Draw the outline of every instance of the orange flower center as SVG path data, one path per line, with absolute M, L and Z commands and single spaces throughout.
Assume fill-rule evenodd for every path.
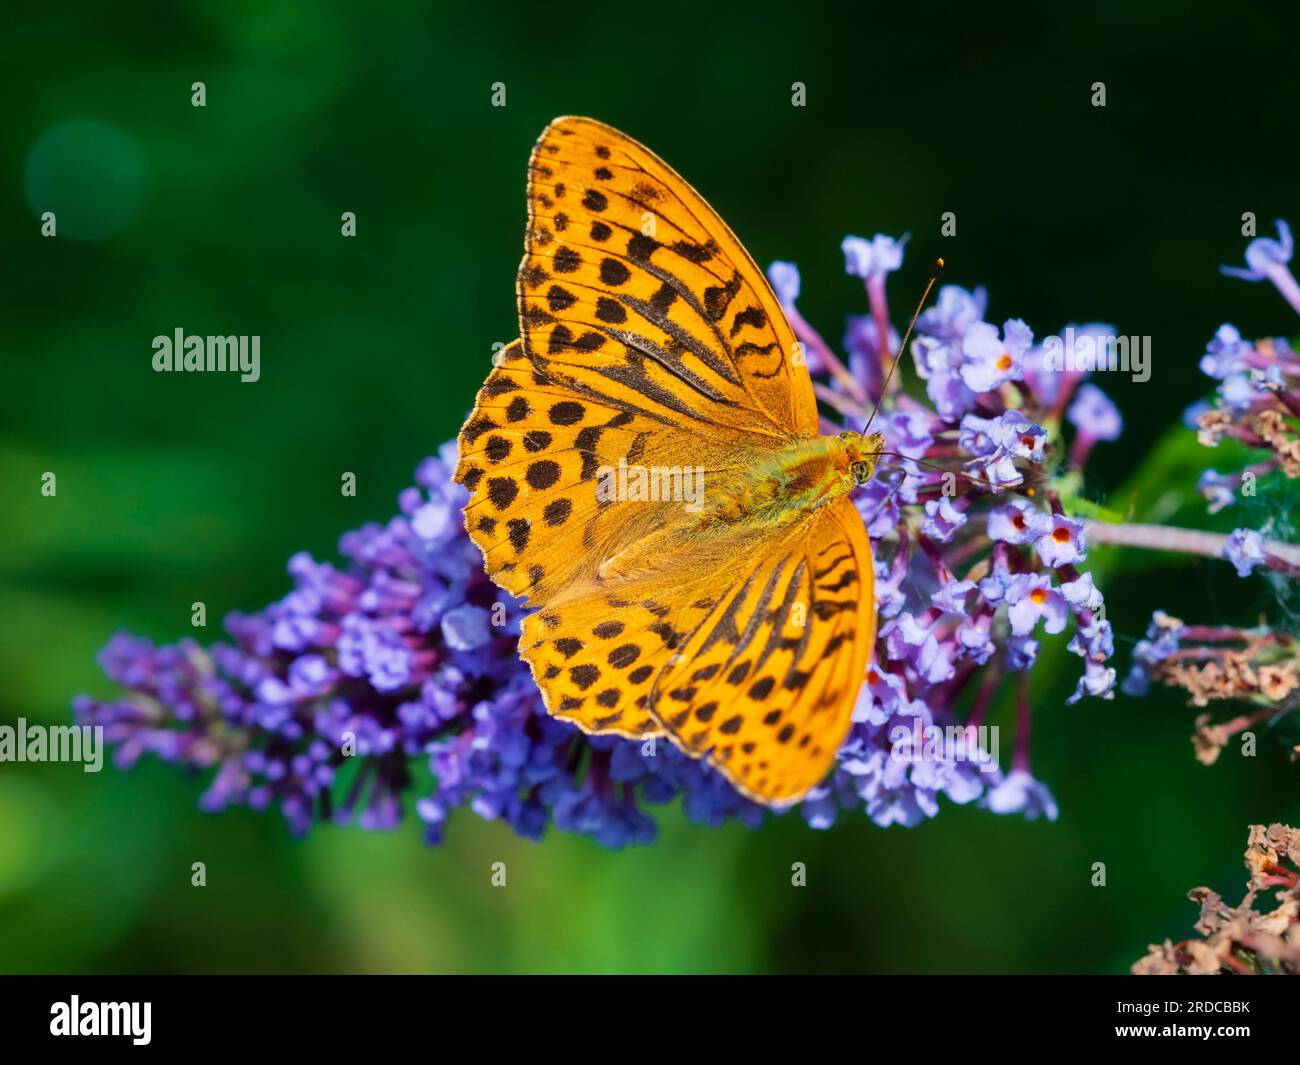
M 1030 594 L 1030 599 L 1035 603 L 1040 605 L 1046 601 L 1047 597 L 1047 591 L 1042 588 L 1034 588 Z
M 1055 528 L 1052 535 L 1054 540 L 1059 543 L 1067 543 L 1070 539 L 1070 533 L 1068 529 L 1062 526 Z
M 1010 355 L 1004 352 L 997 361 L 996 365 L 999 370 L 1004 372 L 1012 367 L 1013 361 Z

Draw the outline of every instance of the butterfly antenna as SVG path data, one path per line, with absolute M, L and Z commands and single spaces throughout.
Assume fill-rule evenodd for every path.
M 963 471 L 929 461 L 908 456 L 896 451 L 883 450 L 879 453 L 883 456 L 896 457 L 944 474 L 951 474 L 958 479 L 965 480 L 978 487 L 986 487 L 987 483 Z M 903 467 L 890 465 L 889 469 L 901 470 Z
M 959 479 L 964 480 L 979 488 L 990 488 L 989 480 L 972 476 L 966 472 L 925 460 L 911 457 L 896 451 L 882 450 L 879 455 L 896 457 L 945 474 L 950 474 Z M 1032 497 L 1036 496 L 1036 486 L 1031 482 L 1021 489 L 1022 493 Z M 902 466 L 891 466 L 881 468 L 889 470 L 902 470 Z
M 868 431 L 886 395 L 895 370 L 905 350 L 915 325 L 932 289 L 940 275 L 944 266 L 944 260 L 940 257 L 936 262 L 934 268 L 907 328 L 897 353 L 891 364 L 882 387 L 881 397 L 863 429 L 863 435 Z

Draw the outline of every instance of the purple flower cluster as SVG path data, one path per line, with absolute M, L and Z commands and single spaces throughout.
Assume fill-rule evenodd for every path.
M 1226 436 L 1262 453 L 1244 469 L 1226 474 L 1207 468 L 1197 483 L 1211 514 L 1224 509 L 1237 501 L 1237 493 L 1252 495 L 1255 481 L 1278 470 L 1291 479 L 1300 478 L 1300 357 L 1284 337 L 1247 341 L 1236 327 L 1226 323 L 1217 330 L 1200 362 L 1202 371 L 1217 382 L 1213 404 L 1198 404 L 1189 411 L 1187 420 L 1197 428 L 1200 442 L 1215 448 Z M 1251 281 L 1270 281 L 1294 309 L 1300 314 L 1300 287 L 1289 266 L 1295 249 L 1288 224 L 1278 221 L 1278 239 L 1256 238 L 1245 249 L 1247 268 L 1221 267 L 1225 274 Z M 1239 528 L 1230 539 L 1223 553 L 1243 577 L 1265 561 L 1260 533 Z
M 1069 703 L 1088 695 L 1112 698 L 1116 672 L 1105 664 L 1113 652 L 1113 637 L 1091 576 L 1077 568 L 1086 559 L 1085 524 L 1065 511 L 1062 473 L 1076 474 L 1096 442 L 1118 438 L 1122 421 L 1112 402 L 1081 373 L 1055 369 L 1024 320 L 986 321 L 987 292 L 947 284 L 920 320 L 909 352 L 928 404 L 899 388 L 884 395 L 877 427 L 886 435 L 887 459 L 855 498 L 876 550 L 876 598 L 881 622 L 876 657 L 854 714 L 854 723 L 831 778 L 804 801 L 803 814 L 815 826 L 831 824 L 839 810 L 862 806 L 876 823 L 914 825 L 937 812 L 941 794 L 957 804 L 975 802 L 997 813 L 1057 816 L 1052 796 L 1030 773 L 1028 675 L 1038 657 L 1040 634 L 1060 635 L 1074 619 L 1069 648 L 1083 660 L 1083 672 Z M 842 425 L 827 420 L 822 431 L 860 430 L 879 401 L 898 338 L 886 305 L 885 280 L 903 261 L 903 240 L 846 238 L 846 272 L 863 279 L 869 314 L 849 319 L 842 360 L 796 307 L 801 281 L 794 263 L 774 263 L 768 273 L 814 372 L 817 397 L 842 416 Z M 982 748 L 984 719 L 1005 677 L 1016 690 L 1018 733 L 1008 773 Z M 914 733 L 936 736 L 922 756 L 900 757 L 900 743 Z M 1063 422 L 1074 428 L 1067 464 L 1063 456 Z M 1075 329 L 1070 335 L 1114 332 L 1101 325 Z
M 78 722 L 104 726 L 118 766 L 130 766 L 144 753 L 214 773 L 200 801 L 204 810 L 277 805 L 295 832 L 305 832 L 314 821 L 355 822 L 368 829 L 390 829 L 413 806 L 431 843 L 441 840 L 448 817 L 456 807 L 468 807 L 486 819 L 504 819 L 520 835 L 537 839 L 550 823 L 613 847 L 652 840 L 656 825 L 637 801 L 666 802 L 681 794 L 689 818 L 716 825 L 733 816 L 755 825 L 763 812 L 702 765 L 661 741 L 656 749 L 617 739 L 590 738 L 546 714 L 528 669 L 515 652 L 523 610 L 484 576 L 481 558 L 462 528 L 464 489 L 452 482 L 454 444 L 418 468 L 418 486 L 402 492 L 398 517 L 344 535 L 339 548 L 349 563 L 340 569 L 300 553 L 288 563 L 294 590 L 259 614 L 231 616 L 225 623 L 232 641 L 205 650 L 189 639 L 165 648 L 126 634 L 117 634 L 101 654 L 102 668 L 129 693 L 118 701 L 76 700 Z M 432 779 L 423 798 L 419 767 L 423 760 Z
M 1198 720 L 1196 740 L 1198 757 L 1211 762 L 1230 736 L 1264 720 L 1275 724 L 1297 708 L 1294 693 L 1300 689 L 1300 675 L 1293 636 L 1264 627 L 1243 630 L 1226 625 L 1188 625 L 1157 609 L 1144 639 L 1135 646 L 1131 669 L 1121 688 L 1127 695 L 1144 696 L 1155 682 L 1183 689 L 1199 707 L 1219 698 L 1258 703 L 1265 709 L 1212 726 L 1207 715 Z M 1213 448 L 1228 436 L 1261 453 L 1242 470 L 1227 475 L 1208 468 L 1197 482 L 1212 514 L 1238 503 L 1238 496 L 1254 496 L 1256 480 L 1277 472 L 1291 479 L 1300 478 L 1300 357 L 1283 337 L 1247 341 L 1236 327 L 1226 323 L 1217 330 L 1200 362 L 1202 371 L 1217 382 L 1213 403 L 1197 403 L 1184 418 L 1197 431 L 1200 442 Z M 1295 246 L 1287 222 L 1277 222 L 1278 239 L 1256 238 L 1245 248 L 1246 268 L 1221 267 L 1223 274 L 1254 282 L 1268 280 L 1299 314 L 1300 286 L 1289 269 Z M 1300 569 L 1294 558 L 1281 557 L 1289 546 L 1264 539 L 1276 533 L 1267 526 L 1261 531 L 1240 527 L 1224 538 L 1219 553 L 1244 578 L 1261 568 L 1297 579 Z
M 1197 759 L 1212 765 L 1234 737 L 1256 728 L 1271 731 L 1292 748 L 1292 759 L 1300 755 L 1300 747 L 1294 743 L 1294 725 L 1300 712 L 1300 641 L 1288 633 L 1276 632 L 1266 626 L 1240 628 L 1229 625 L 1190 625 L 1159 610 L 1155 612 L 1144 639 L 1135 646 L 1132 667 L 1122 686 L 1127 695 L 1145 696 L 1154 683 L 1182 690 L 1191 705 L 1203 708 L 1224 700 L 1246 705 L 1246 709 L 1217 722 L 1209 712 L 1198 715 L 1193 741 Z
M 1145 696 L 1150 691 L 1151 685 L 1162 665 L 1180 651 L 1182 635 L 1186 627 L 1182 621 L 1169 615 L 1164 610 L 1156 610 L 1143 639 L 1138 641 L 1134 648 L 1129 672 L 1121 683 L 1121 690 L 1127 695 L 1138 697 Z
M 536 839 L 551 825 L 615 847 L 652 840 L 656 825 L 645 807 L 680 797 L 690 820 L 715 826 L 731 818 L 756 826 L 765 814 L 714 772 L 667 743 L 588 736 L 548 715 L 517 649 L 522 607 L 489 581 L 461 520 L 465 491 L 451 481 L 454 444 L 422 463 L 396 517 L 344 535 L 339 568 L 300 553 L 289 562 L 293 591 L 259 613 L 228 618 L 229 641 L 205 649 L 189 639 L 163 648 L 129 634 L 116 635 L 100 657 L 104 670 L 127 693 L 114 700 L 77 699 L 78 722 L 103 726 L 123 768 L 147 753 L 209 773 L 202 808 L 278 806 L 295 833 L 323 820 L 389 830 L 414 810 L 430 842 L 440 842 L 452 811 L 463 806 Z M 862 808 L 879 825 L 914 825 L 938 812 L 940 795 L 1001 813 L 1056 817 L 1052 795 L 1030 775 L 1028 677 L 1042 636 L 1073 630 L 1069 646 L 1085 664 L 1075 695 L 1111 696 L 1111 636 L 1092 577 L 1078 569 L 1086 554 L 1084 525 L 1068 514 L 1053 480 L 1061 466 L 1063 421 L 1075 427 L 1071 461 L 1119 433 L 1119 415 L 1098 389 L 1079 385 L 1079 375 L 1047 370 L 1029 327 L 1016 318 L 998 326 L 985 321 L 986 295 L 947 285 L 921 320 L 911 353 L 929 405 L 897 388 L 884 397 L 879 424 L 890 450 L 877 478 L 855 496 L 877 552 L 878 648 L 833 774 L 801 804 L 808 824 L 829 827 L 843 808 Z M 885 278 L 903 262 L 903 242 L 881 236 L 844 241 L 847 269 L 865 283 L 869 314 L 849 321 L 846 365 L 797 311 L 800 276 L 792 264 L 773 264 L 772 279 L 813 367 L 819 397 L 858 430 L 879 401 L 897 336 L 885 303 Z M 1009 770 L 1003 773 L 984 718 L 1006 676 L 1017 689 L 1018 724 Z

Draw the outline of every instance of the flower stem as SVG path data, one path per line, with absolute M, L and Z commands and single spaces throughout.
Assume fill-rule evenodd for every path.
M 1114 524 L 1091 521 L 1086 524 L 1086 535 L 1089 542 L 1199 555 L 1219 558 L 1229 538 L 1225 535 L 1176 527 L 1136 523 Z M 1270 562 L 1271 567 L 1294 576 L 1300 575 L 1300 546 L 1267 539 L 1263 545 L 1266 554 L 1272 556 L 1280 566 Z
M 1300 314 L 1300 287 L 1291 271 L 1284 265 L 1280 264 L 1268 272 L 1268 276 L 1279 292 L 1296 311 Z
M 791 304 L 784 307 L 788 319 L 797 338 L 819 358 L 830 374 L 836 378 L 851 396 L 861 404 L 868 403 L 868 397 L 862 386 L 817 331 Z

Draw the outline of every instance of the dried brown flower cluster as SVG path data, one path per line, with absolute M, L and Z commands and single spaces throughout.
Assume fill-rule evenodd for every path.
M 1193 740 L 1198 761 L 1212 765 L 1232 736 L 1300 708 L 1300 640 L 1265 628 L 1241 629 L 1225 626 L 1192 626 L 1161 612 L 1156 612 L 1141 655 L 1144 678 L 1187 691 L 1191 706 L 1206 707 L 1213 701 L 1233 699 L 1256 705 L 1257 709 L 1239 715 L 1227 721 L 1215 722 L 1208 713 L 1198 716 Z M 1300 756 L 1300 747 L 1292 755 Z
M 1202 414 L 1198 420 L 1198 441 L 1207 447 L 1215 447 L 1225 433 L 1252 447 L 1272 451 L 1274 464 L 1290 478 L 1300 477 L 1300 439 L 1294 421 L 1286 417 L 1278 410 L 1268 409 L 1235 415 L 1223 409 L 1216 409 Z
M 1226 434 L 1248 446 L 1272 453 L 1261 469 L 1281 468 L 1288 478 L 1300 477 L 1300 366 L 1300 360 L 1287 342 L 1265 338 L 1252 343 L 1244 341 L 1233 327 L 1223 326 L 1209 346 L 1209 353 L 1201 367 L 1221 381 L 1215 407 L 1198 418 L 1198 441 L 1208 447 L 1216 447 Z
M 1189 893 L 1189 898 L 1200 906 L 1200 916 L 1194 927 L 1203 938 L 1151 945 L 1148 954 L 1130 968 L 1135 975 L 1300 974 L 1300 831 L 1280 824 L 1251 826 L 1245 864 L 1250 873 L 1246 895 L 1239 907 L 1226 906 L 1218 894 L 1202 886 Z M 1274 909 L 1264 912 L 1254 908 L 1257 900 L 1266 902 L 1269 891 L 1273 891 Z
M 1233 630 L 1229 637 L 1240 643 L 1205 644 L 1185 647 L 1160 664 L 1157 674 L 1164 683 L 1187 690 L 1192 706 L 1206 706 L 1211 700 L 1232 699 L 1257 701 L 1257 697 L 1274 704 L 1280 703 L 1300 687 L 1300 675 L 1295 658 L 1278 658 L 1275 652 L 1279 649 L 1295 653 L 1295 640 L 1275 632 L 1254 636 L 1243 630 Z M 1184 629 L 1184 639 L 1195 639 L 1196 627 Z

